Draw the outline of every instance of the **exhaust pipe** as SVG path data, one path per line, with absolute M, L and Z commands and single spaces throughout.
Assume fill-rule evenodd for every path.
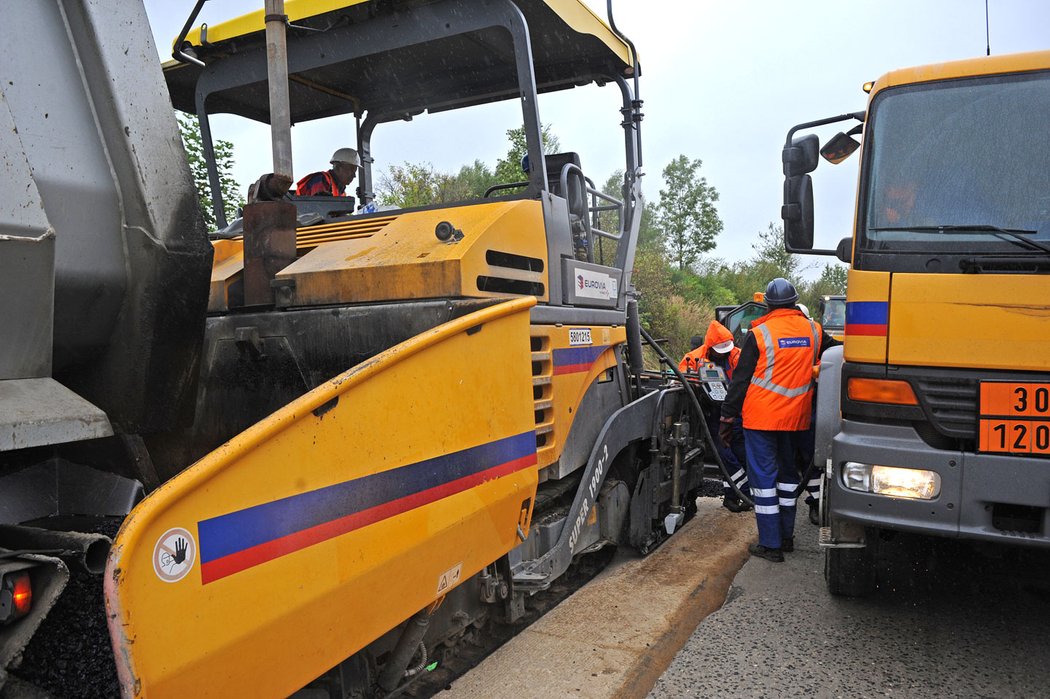
M 27 554 L 38 554 L 56 557 L 70 564 L 74 564 L 90 574 L 99 575 L 103 573 L 112 541 L 104 535 L 43 529 L 16 525 L 0 525 L 0 548 Z

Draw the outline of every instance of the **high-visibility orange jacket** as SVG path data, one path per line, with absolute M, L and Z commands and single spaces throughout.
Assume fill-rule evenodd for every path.
M 688 371 L 697 372 L 704 361 L 709 359 L 709 353 L 713 346 L 729 341 L 733 341 L 733 336 L 727 328 L 717 321 L 712 320 L 709 326 L 702 345 L 688 353 L 683 357 L 679 365 L 679 371 L 684 372 Z M 740 349 L 735 346 L 729 351 L 728 363 L 730 376 L 735 368 L 739 359 Z
M 331 171 L 322 171 L 309 174 L 298 181 L 296 192 L 297 196 L 317 196 L 321 195 L 342 196 L 346 196 L 345 188 L 340 188 Z
M 752 322 L 752 335 L 758 350 L 758 357 L 744 400 L 742 411 L 743 425 L 745 429 L 790 431 L 808 429 L 811 421 L 814 368 L 819 364 L 820 348 L 823 332 L 819 324 L 809 319 L 800 311 L 794 308 L 779 308 Z

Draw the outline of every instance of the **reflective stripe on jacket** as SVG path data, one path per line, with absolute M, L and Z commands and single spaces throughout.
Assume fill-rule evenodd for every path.
M 753 322 L 752 329 L 758 350 L 758 359 L 745 397 L 742 411 L 743 425 L 746 429 L 791 431 L 808 429 L 811 421 L 812 403 L 811 389 L 813 381 L 814 366 L 818 364 L 822 331 L 819 325 L 805 317 L 801 311 L 792 308 L 774 310 Z

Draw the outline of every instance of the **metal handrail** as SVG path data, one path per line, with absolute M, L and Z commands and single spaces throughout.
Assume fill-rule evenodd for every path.
M 587 181 L 590 185 L 587 189 L 587 193 L 592 196 L 592 203 L 588 209 L 591 214 L 603 211 L 615 211 L 619 213 L 620 229 L 616 234 L 607 232 L 593 226 L 591 226 L 591 231 L 601 237 L 613 240 L 619 240 L 623 237 L 624 218 L 623 214 L 624 206 L 623 202 L 600 191 L 594 188 L 593 184 L 588 177 Z M 596 198 L 611 202 L 611 205 L 605 206 L 600 206 L 595 203 Z
M 589 238 L 592 233 L 613 240 L 620 240 L 623 235 L 623 202 L 603 193 L 595 188 L 593 181 L 586 177 L 579 166 L 572 163 L 566 163 L 561 170 L 559 178 L 560 191 L 565 195 L 567 191 L 569 174 L 574 171 L 579 174 L 584 183 L 584 196 L 590 195 L 596 197 L 615 204 L 620 213 L 621 231 L 614 234 L 596 228 L 591 225 L 590 215 L 597 210 L 588 204 L 587 208 L 587 214 L 584 218 L 585 229 Z
M 529 182 L 527 181 L 520 181 L 522 182 L 496 184 L 489 187 L 484 193 L 483 198 L 488 198 L 489 195 L 497 191 L 528 186 Z

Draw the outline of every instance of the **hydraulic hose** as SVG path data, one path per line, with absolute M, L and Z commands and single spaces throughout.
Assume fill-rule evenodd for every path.
M 749 506 L 754 506 L 753 501 L 740 490 L 729 474 L 721 457 L 718 447 L 708 427 L 702 408 L 694 391 L 690 388 L 684 376 L 673 361 L 647 332 L 644 328 L 639 328 L 641 336 L 669 367 L 684 387 L 688 388 L 686 392 L 697 414 L 706 441 L 709 445 L 723 479 L 742 502 Z
M 798 498 L 805 492 L 805 488 L 817 468 L 816 464 L 811 461 L 803 473 L 801 480 L 796 491 L 792 497 L 797 502 Z
M 422 642 L 430 621 L 430 609 L 424 609 L 409 620 L 396 645 L 383 667 L 378 678 L 378 685 L 386 692 L 393 692 L 407 675 L 408 666 Z M 424 650 L 424 664 L 427 656 Z

